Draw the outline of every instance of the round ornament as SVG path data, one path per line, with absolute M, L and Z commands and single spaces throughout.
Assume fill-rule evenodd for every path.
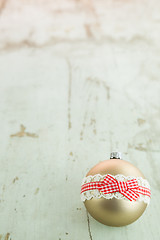
M 90 170 L 85 177 L 82 182 L 81 189 L 81 199 L 90 215 L 98 221 L 106 225 L 113 226 L 122 226 L 127 225 L 135 221 L 142 215 L 150 201 L 151 192 L 150 191 L 150 186 L 148 182 L 145 178 L 141 171 L 134 166 L 130 163 L 126 161 L 121 159 L 121 154 L 118 152 L 112 152 L 110 159 L 99 163 Z

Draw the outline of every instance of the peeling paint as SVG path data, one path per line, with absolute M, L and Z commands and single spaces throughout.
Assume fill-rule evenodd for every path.
M 5 236 L 4 240 L 9 240 L 10 236 L 10 233 L 7 233 Z
M 143 143 L 138 143 L 140 144 L 134 145 L 128 144 L 128 148 L 137 149 L 135 150 L 143 151 L 147 151 L 147 149 L 144 145 Z
M 146 121 L 146 120 L 139 118 L 137 120 L 139 126 L 143 125 Z
M 93 36 L 91 29 L 91 26 L 88 24 L 84 24 L 84 29 L 85 27 L 86 34 L 88 38 L 92 38 Z
M 97 132 L 96 129 L 93 129 L 93 132 L 96 136 Z
M 91 77 L 88 77 L 86 80 L 92 83 L 94 83 L 98 86 L 100 86 L 100 80 L 98 78 L 94 77 L 95 78 Z
M 12 182 L 13 183 L 14 183 L 18 180 L 20 179 L 17 177 L 15 177 Z
M 90 121 L 90 125 L 92 125 L 96 123 L 96 119 L 95 118 L 91 118 Z
M 103 83 L 103 86 L 106 91 L 106 97 L 108 101 L 110 98 L 110 88 L 105 82 L 101 82 Z
M 72 156 L 73 156 L 73 152 L 70 152 L 69 155 Z
M 135 145 L 135 149 L 141 151 L 147 151 L 147 148 L 143 146 L 143 143 L 139 143 L 136 147 Z
M 83 140 L 84 135 L 84 131 L 86 126 L 87 112 L 87 110 L 84 115 L 84 118 L 81 131 L 80 132 L 80 140 Z
M 35 195 L 38 194 L 39 190 L 39 189 L 38 187 L 35 191 L 34 195 L 35 193 Z
M 26 132 L 25 131 L 26 127 L 25 126 L 21 124 L 20 127 L 20 131 L 14 134 L 10 135 L 10 137 L 25 137 L 25 136 L 34 138 L 38 138 L 38 135 L 34 133 Z

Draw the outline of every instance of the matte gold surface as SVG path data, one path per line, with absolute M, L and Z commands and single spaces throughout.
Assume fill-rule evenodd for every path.
M 122 226 L 127 225 L 133 222 L 139 218 L 142 214 L 146 208 L 147 204 L 143 202 L 133 201 L 128 201 L 124 199 L 119 200 L 114 198 L 112 199 L 99 198 L 101 199 L 92 198 L 91 200 L 86 200 L 84 203 L 86 208 L 91 215 L 93 217 L 98 221 L 106 225 L 113 226 Z M 143 174 L 135 167 L 130 163 L 123 160 L 117 159 L 110 159 L 99 163 L 90 170 L 86 176 L 90 175 L 101 174 L 101 175 L 108 174 L 116 175 L 118 174 L 122 174 L 125 176 L 130 176 L 141 177 L 145 178 Z

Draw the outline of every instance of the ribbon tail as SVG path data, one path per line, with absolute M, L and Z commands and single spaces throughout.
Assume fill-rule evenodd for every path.
M 149 188 L 144 188 L 146 187 L 138 186 L 140 187 L 136 190 L 138 194 L 139 193 L 145 195 L 149 197 L 151 197 L 151 192 Z
M 97 190 L 95 189 L 99 190 L 104 187 L 104 183 L 102 182 L 92 182 L 84 184 L 83 184 L 81 188 L 81 193 L 86 192 L 84 191 Z
M 134 190 L 130 189 L 125 192 L 121 192 L 121 194 L 125 196 L 125 197 L 131 201 L 136 201 L 139 197 L 140 196 L 138 192 L 137 194 Z

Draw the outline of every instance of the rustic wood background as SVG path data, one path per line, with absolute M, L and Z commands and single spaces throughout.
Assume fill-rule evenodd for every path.
M 0 0 L 0 240 L 95 240 L 106 239 L 110 240 L 119 239 L 133 240 L 137 239 L 148 240 L 156 240 L 160 238 L 160 230 L 159 226 L 160 212 L 159 202 L 160 194 L 160 179 L 159 175 L 160 163 L 160 0 L 154 0 L 47 0 Z M 140 168 L 151 184 L 152 192 L 151 203 L 142 217 L 136 222 L 128 226 L 120 228 L 108 227 L 97 222 L 87 214 L 79 195 L 81 181 L 89 169 L 101 160 L 108 159 L 111 150 L 118 150 L 122 152 L 124 158 Z

